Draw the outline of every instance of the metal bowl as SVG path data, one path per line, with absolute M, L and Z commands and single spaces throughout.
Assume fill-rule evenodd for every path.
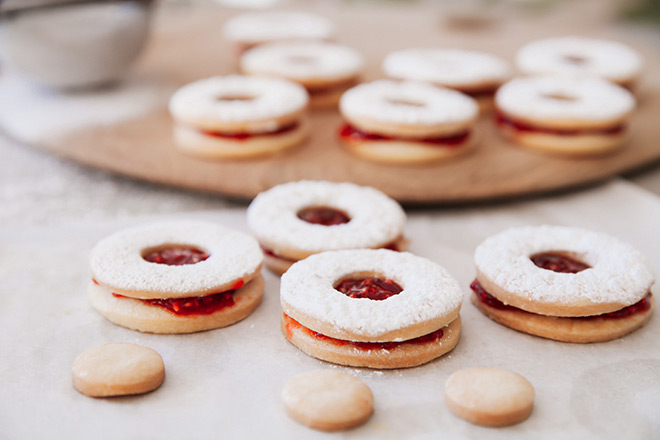
M 10 8 L 9 2 L 0 4 L 3 9 L 0 16 L 0 54 L 3 64 L 37 83 L 59 89 L 75 89 L 96 87 L 117 81 L 140 53 L 147 38 L 152 7 L 149 0 L 86 1 L 60 1 L 56 3 L 49 2 L 22 8 Z

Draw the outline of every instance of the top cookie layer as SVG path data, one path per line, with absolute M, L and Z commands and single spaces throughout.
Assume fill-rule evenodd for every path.
M 640 55 L 628 46 L 617 42 L 573 36 L 568 37 L 550 38 L 532 42 L 522 47 L 516 55 L 516 64 L 521 71 L 528 74 L 563 74 L 586 76 L 596 76 L 620 83 L 626 83 L 636 78 L 640 73 L 643 67 L 643 61 Z
M 425 48 L 416 48 L 394 52 L 386 56 L 383 62 L 383 70 L 387 76 L 400 79 L 431 82 L 443 86 L 468 89 L 474 87 L 499 84 L 507 80 L 511 75 L 511 68 L 506 61 L 496 56 L 481 52 L 453 49 Z
M 302 258 L 321 251 L 360 248 L 377 248 L 390 243 L 399 237 L 402 233 L 406 218 L 405 213 L 398 203 L 380 191 L 373 188 L 347 183 L 338 183 L 319 181 L 300 181 L 279 185 L 259 194 L 251 203 L 247 211 L 247 221 L 252 232 L 263 245 L 277 254 L 294 258 Z M 308 207 L 328 207 L 343 211 L 351 220 L 347 223 L 329 226 L 309 223 L 297 217 L 297 213 Z
M 300 39 L 329 39 L 334 33 L 334 24 L 325 17 L 310 13 L 298 11 L 271 11 L 269 12 L 254 12 L 241 14 L 228 20 L 223 27 L 224 37 L 230 40 L 247 44 L 254 44 L 279 40 Z
M 351 48 L 336 44 L 318 41 L 297 41 L 295 42 L 281 42 L 261 45 L 247 51 L 240 59 L 241 69 L 246 73 L 275 75 L 298 81 L 322 80 L 335 81 L 354 77 L 361 73 L 364 66 L 364 59 L 358 52 Z
M 223 77 L 213 77 L 196 81 L 180 88 L 172 97 L 169 104 L 169 109 L 175 120 L 188 124 L 196 128 L 210 130 L 228 128 L 235 128 L 241 132 L 255 133 L 277 130 L 284 119 L 297 118 L 306 107 L 309 99 L 306 90 L 298 84 L 284 79 L 265 77 L 231 75 Z
M 459 92 L 425 83 L 408 81 L 399 82 L 390 80 L 380 80 L 363 84 L 350 89 L 340 98 L 340 111 L 345 118 L 354 125 L 366 131 L 378 134 L 420 138 L 455 133 L 471 126 L 478 115 L 479 110 L 475 100 Z
M 308 328 L 334 338 L 357 341 L 387 341 L 411 339 L 427 334 L 448 324 L 457 317 L 463 300 L 463 293 L 457 281 L 442 267 L 426 259 L 409 253 L 384 250 L 363 249 L 325 252 L 311 256 L 294 264 L 283 276 L 281 282 L 281 302 L 283 311 Z M 368 277 L 372 276 L 393 280 L 403 288 L 402 292 L 381 301 L 364 298 L 352 298 L 338 291 L 333 287 L 341 280 L 353 277 Z
M 512 117 L 558 128 L 585 128 L 611 125 L 626 119 L 635 107 L 635 100 L 632 94 L 624 88 L 597 78 L 543 77 L 520 77 L 512 80 L 502 86 L 495 95 L 497 108 Z
M 146 298 L 177 298 L 195 296 L 229 290 L 240 280 L 246 283 L 258 274 L 263 258 L 262 253 L 257 242 L 247 234 L 208 222 L 194 221 L 173 221 L 140 226 L 119 231 L 100 241 L 92 250 L 90 262 L 92 277 L 101 285 L 112 291 L 129 297 Z M 142 257 L 146 251 L 166 247 L 170 245 L 185 245 L 195 247 L 210 254 L 206 260 L 193 264 L 173 266 L 148 262 Z
M 561 316 L 584 316 L 611 312 L 636 303 L 646 295 L 655 280 L 650 265 L 644 257 L 630 245 L 608 235 L 577 228 L 545 225 L 510 228 L 486 240 L 476 248 L 475 261 L 480 282 L 488 292 L 503 302 L 534 313 Z M 563 253 L 592 267 L 574 274 L 554 272 L 537 267 L 531 260 L 531 256 L 548 252 Z

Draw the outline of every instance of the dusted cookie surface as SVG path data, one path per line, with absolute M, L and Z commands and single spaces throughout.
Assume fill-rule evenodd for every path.
M 470 368 L 454 372 L 447 380 L 445 386 L 445 399 L 449 408 L 455 415 L 475 424 L 495 427 L 516 424 L 528 418 L 533 409 L 535 394 L 532 384 L 522 376 L 509 370 L 494 368 Z
M 328 370 L 316 370 L 300 374 L 287 382 L 282 392 L 282 399 L 286 410 L 291 417 L 297 421 L 312 428 L 327 431 L 337 431 L 351 428 L 366 422 L 373 412 L 373 395 L 369 387 L 360 380 L 346 373 Z
M 84 351 L 75 359 L 72 369 L 74 386 L 80 392 L 91 397 L 105 397 L 138 394 L 149 392 L 159 387 L 163 381 L 165 374 L 165 368 L 161 357 L 156 351 L 140 345 L 125 343 L 110 343 Z

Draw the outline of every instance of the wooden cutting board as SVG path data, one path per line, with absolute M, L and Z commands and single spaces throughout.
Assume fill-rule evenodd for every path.
M 451 27 L 447 12 L 427 1 L 419 5 L 366 4 L 328 2 L 315 11 L 332 17 L 338 25 L 338 41 L 360 50 L 368 59 L 365 80 L 381 78 L 380 63 L 387 52 L 410 47 L 456 47 L 482 50 L 498 54 L 510 60 L 521 45 L 534 39 L 556 35 L 577 34 L 617 39 L 632 45 L 643 53 L 647 61 L 647 69 L 639 91 L 640 106 L 631 123 L 631 140 L 625 149 L 612 155 L 594 158 L 569 159 L 528 151 L 511 144 L 499 135 L 489 114 L 478 123 L 479 146 L 472 154 L 447 162 L 421 166 L 397 166 L 372 163 L 353 156 L 342 147 L 335 134 L 342 121 L 336 110 L 312 114 L 312 133 L 307 143 L 290 152 L 256 160 L 206 161 L 180 154 L 172 143 L 170 118 L 164 101 L 160 109 L 133 120 L 113 125 L 79 130 L 39 143 L 39 147 L 91 166 L 158 183 L 250 199 L 261 191 L 283 182 L 302 179 L 346 181 L 377 187 L 402 202 L 454 203 L 540 193 L 599 181 L 660 159 L 660 54 L 650 49 L 623 29 L 605 28 L 587 19 L 577 11 L 554 12 L 544 15 L 525 15 L 513 10 L 491 16 L 473 10 L 468 18 L 477 20 L 476 26 Z M 221 35 L 221 24 L 236 12 L 209 4 L 191 7 L 169 6 L 157 10 L 152 39 L 136 70 L 137 75 L 177 87 L 203 77 L 234 72 L 236 61 L 233 50 Z

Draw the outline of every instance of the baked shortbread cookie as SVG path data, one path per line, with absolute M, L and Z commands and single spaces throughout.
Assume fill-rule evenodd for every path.
M 206 158 L 249 158 L 274 153 L 299 145 L 308 135 L 307 107 L 309 99 L 306 90 L 298 84 L 284 79 L 252 76 L 232 75 L 203 79 L 184 86 L 174 93 L 169 103 L 169 109 L 174 121 L 174 137 L 176 146 L 183 152 Z
M 337 183 L 321 181 L 299 181 L 279 185 L 259 194 L 248 207 L 247 219 L 250 230 L 259 242 L 264 252 L 266 266 L 275 273 L 282 274 L 295 262 L 316 253 L 331 250 L 366 248 L 385 248 L 402 251 L 407 248 L 407 241 L 402 234 L 407 216 L 400 205 L 383 193 L 373 188 L 347 183 Z
M 582 343 L 607 341 L 621 337 L 645 325 L 650 318 L 653 306 L 651 288 L 655 280 L 648 261 L 630 245 L 605 234 L 577 228 L 545 225 L 511 228 L 489 238 L 477 247 L 475 254 L 477 276 L 471 287 L 474 292 L 471 300 L 482 312 L 495 321 L 522 332 L 560 341 Z
M 223 36 L 235 45 L 238 55 L 248 49 L 261 44 L 286 40 L 327 40 L 333 37 L 335 30 L 334 24 L 324 16 L 302 11 L 263 11 L 244 13 L 231 18 L 223 26 Z
M 557 75 L 596 76 L 630 89 L 634 88 L 643 70 L 643 60 L 637 51 L 619 42 L 574 36 L 565 36 L 545 39 L 531 42 L 522 47 L 517 53 L 515 61 L 518 68 L 522 73 L 529 75 Z
M 340 99 L 340 111 L 346 122 L 340 130 L 340 137 L 348 150 L 365 159 L 381 162 L 400 164 L 421 164 L 454 157 L 469 151 L 475 140 L 474 124 L 480 110 L 475 100 L 457 91 L 419 82 L 379 80 L 373 82 L 362 84 L 348 90 Z
M 294 264 L 281 278 L 282 331 L 288 340 L 308 355 L 330 362 L 343 365 L 384 369 L 412 367 L 426 363 L 452 350 L 459 341 L 461 326 L 459 314 L 463 294 L 456 280 L 442 267 L 428 260 L 406 252 L 396 252 L 384 249 L 364 249 L 360 250 L 331 251 L 313 255 Z
M 90 263 L 92 279 L 89 289 L 89 297 L 93 306 L 108 320 L 123 327 L 150 333 L 188 333 L 224 327 L 239 321 L 251 314 L 261 301 L 264 283 L 260 271 L 263 258 L 258 243 L 249 235 L 211 223 L 198 221 L 172 221 L 141 226 L 122 230 L 103 239 L 92 250 Z
M 91 397 L 107 397 L 140 394 L 154 390 L 162 384 L 165 376 L 165 369 L 162 357 L 155 351 L 145 346 L 127 343 L 110 343 L 102 346 L 92 348 L 80 354 L 75 360 L 72 367 L 73 383 L 75 388 L 81 393 Z
M 402 80 L 422 81 L 453 89 L 468 95 L 477 100 L 481 109 L 486 110 L 491 108 L 495 91 L 512 76 L 512 69 L 507 61 L 497 56 L 482 52 L 457 49 L 429 48 L 415 48 L 393 52 L 386 56 L 382 66 L 384 73 L 390 78 Z
M 503 369 L 474 367 L 457 371 L 448 378 L 445 384 L 445 400 L 449 408 L 455 415 L 475 424 L 492 427 L 506 426 L 522 422 L 529 417 L 533 409 L 535 394 L 534 388 L 530 382 L 519 374 Z
M 282 392 L 282 399 L 287 413 L 298 422 L 315 429 L 327 431 L 336 431 L 349 429 L 364 423 L 373 414 L 373 395 L 369 387 L 363 382 L 350 374 L 339 371 L 327 370 L 315 370 L 300 374 L 288 381 Z
M 273 43 L 261 45 L 244 53 L 240 60 L 241 71 L 245 74 L 281 77 L 298 83 L 305 87 L 310 96 L 310 105 L 314 109 L 336 108 L 341 95 L 348 89 L 358 83 L 364 67 L 364 60 L 361 54 L 351 48 L 333 43 L 318 41 L 293 41 Z
M 505 84 L 497 91 L 495 99 L 497 126 L 504 135 L 522 146 L 546 152 L 574 156 L 596 155 L 614 151 L 622 147 L 627 139 L 629 118 L 635 107 L 635 99 L 627 89 L 597 78 L 545 77 L 526 77 L 515 79 Z

